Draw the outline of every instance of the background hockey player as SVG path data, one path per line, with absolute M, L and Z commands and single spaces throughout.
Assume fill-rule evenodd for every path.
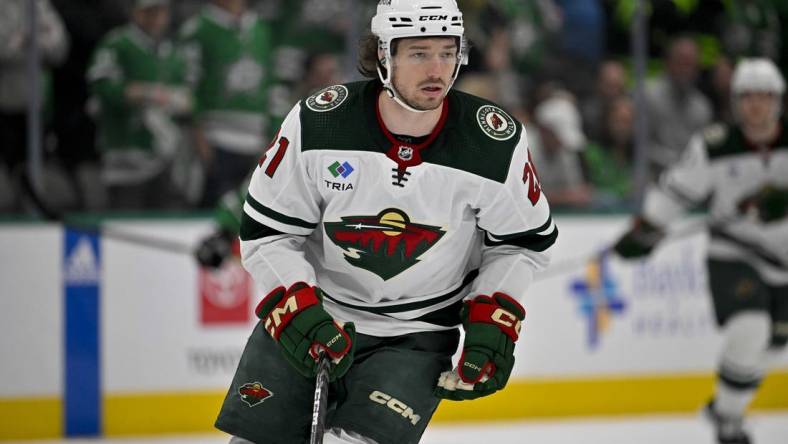
M 240 229 L 242 259 L 263 298 L 256 311 L 261 320 L 251 335 L 215 425 L 234 436 L 231 442 L 302 443 L 309 437 L 317 350 L 324 350 L 333 360 L 325 443 L 417 444 L 441 399 L 466 400 L 488 395 L 504 388 L 514 364 L 514 347 L 526 312 L 520 304 L 536 270 L 545 267 L 558 233 L 529 156 L 524 128 L 497 105 L 450 89 L 467 55 L 462 16 L 454 0 L 381 0 L 371 26 L 373 35 L 360 47 L 360 70 L 373 80 L 328 87 L 301 101 L 292 109 L 252 176 Z M 459 325 L 466 331 L 461 356 L 453 371 L 451 359 L 459 344 Z
M 719 444 L 745 444 L 751 442 L 742 425 L 744 412 L 756 392 L 772 356 L 784 349 L 788 336 L 788 159 L 788 130 L 780 121 L 784 79 L 769 59 L 744 59 L 735 67 L 732 83 L 732 99 L 738 126 L 714 125 L 692 139 L 679 163 L 665 172 L 658 185 L 647 194 L 642 213 L 614 248 L 620 255 L 630 258 L 648 255 L 663 237 L 666 226 L 687 208 L 708 201 L 710 240 L 708 259 L 709 282 L 717 321 L 724 328 L 725 340 L 719 365 L 716 392 L 706 411 L 715 423 Z

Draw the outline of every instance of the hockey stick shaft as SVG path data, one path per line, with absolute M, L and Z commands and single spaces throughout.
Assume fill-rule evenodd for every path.
M 330 359 L 325 351 L 320 351 L 318 357 L 318 369 L 316 377 L 310 439 L 309 444 L 322 444 L 325 431 L 325 419 L 327 407 L 329 384 L 329 377 Z
M 615 242 L 589 254 L 564 260 L 551 265 L 544 271 L 536 275 L 535 280 L 537 281 L 546 279 L 576 270 L 578 267 L 582 266 L 612 250 Z M 661 244 L 667 244 L 706 231 L 708 227 L 705 217 L 701 222 L 693 223 L 679 230 L 670 233 L 666 238 L 661 241 Z
M 169 253 L 193 255 L 196 247 L 175 241 L 119 229 L 106 224 L 88 223 L 74 220 L 68 217 L 61 211 L 56 211 L 43 199 L 39 191 L 27 175 L 23 173 L 21 177 L 22 189 L 27 195 L 37 211 L 47 220 L 61 223 L 66 229 L 93 234 L 100 234 L 105 237 L 131 244 L 142 246 Z
M 74 223 L 64 219 L 63 224 L 65 228 L 80 232 L 100 234 L 104 237 L 133 245 L 145 247 L 168 253 L 193 255 L 195 248 L 188 244 L 158 237 L 133 232 L 117 228 L 107 224 L 95 225 L 80 223 Z

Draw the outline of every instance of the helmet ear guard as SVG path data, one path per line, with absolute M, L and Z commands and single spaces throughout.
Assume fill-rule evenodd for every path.
M 383 54 L 383 58 L 378 60 L 377 67 L 377 73 L 387 93 L 404 108 L 414 112 L 426 112 L 422 110 L 417 110 L 407 104 L 393 86 L 391 69 L 393 55 L 391 51 L 393 41 L 400 38 L 437 37 L 453 37 L 458 39 L 458 49 L 457 62 L 447 92 L 453 85 L 459 73 L 460 65 L 468 64 L 468 46 L 464 34 L 464 28 L 462 15 L 455 0 L 381 0 L 378 5 L 376 15 L 372 18 L 371 29 L 372 33 L 378 37 L 378 48 Z

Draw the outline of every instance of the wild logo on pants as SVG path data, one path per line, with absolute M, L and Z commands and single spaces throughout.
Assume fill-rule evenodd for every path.
M 256 382 L 252 383 L 244 383 L 238 390 L 241 400 L 251 407 L 253 407 L 259 404 L 268 398 L 273 396 L 273 393 L 269 390 L 262 386 L 261 382 Z

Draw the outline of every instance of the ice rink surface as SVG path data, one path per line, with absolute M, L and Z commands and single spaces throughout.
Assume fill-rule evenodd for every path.
M 533 421 L 454 425 L 442 424 L 429 427 L 420 444 L 497 444 L 501 443 L 546 444 L 714 444 L 711 428 L 698 414 L 677 416 L 649 416 L 540 422 Z M 102 440 L 82 439 L 51 441 L 24 441 L 17 444 L 197 444 L 225 444 L 229 441 L 224 435 L 217 435 L 111 439 Z M 754 439 L 754 444 L 788 444 L 788 411 L 772 413 L 756 413 L 750 419 L 748 425 Z

